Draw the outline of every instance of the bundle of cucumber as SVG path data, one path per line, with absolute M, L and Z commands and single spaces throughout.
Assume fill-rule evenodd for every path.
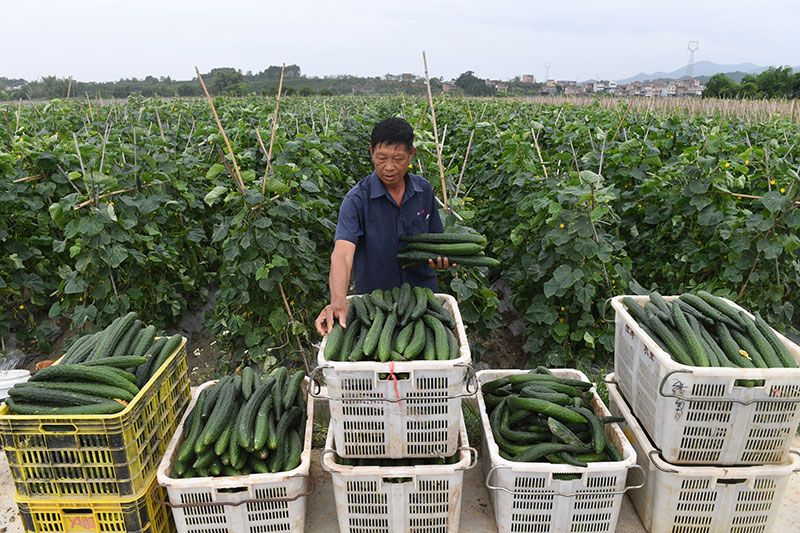
M 430 258 L 436 263 L 438 257 L 447 257 L 450 263 L 465 266 L 473 266 L 492 267 L 501 264 L 497 260 L 486 256 L 483 251 L 487 243 L 486 237 L 480 234 L 464 232 L 451 232 L 447 233 L 424 233 L 402 236 L 400 240 L 407 243 L 402 252 L 397 255 L 398 259 L 409 262 L 406 266 L 414 264 L 427 263 Z
M 734 308 L 718 297 L 701 290 L 696 294 L 682 294 L 679 298 L 667 301 L 657 292 L 652 292 L 643 307 L 630 297 L 623 298 L 623 302 L 633 318 L 657 344 L 677 362 L 691 366 L 709 366 L 749 368 L 797 368 L 796 362 L 768 324 L 755 312 L 755 321 L 745 313 Z M 756 386 L 755 380 L 742 380 L 741 386 Z
M 305 376 L 302 370 L 290 375 L 285 367 L 279 367 L 270 374 L 257 374 L 248 366 L 240 373 L 224 377 L 215 384 L 202 390 L 192 411 L 187 415 L 183 428 L 184 440 L 175 457 L 170 477 L 181 478 L 216 476 L 232 476 L 293 470 L 300 464 L 306 428 L 306 404 L 301 385 Z
M 13 414 L 34 415 L 75 415 L 110 414 L 122 411 L 147 383 L 178 347 L 183 339 L 181 335 L 156 338 L 156 326 L 142 324 L 133 312 L 114 320 L 105 330 L 84 336 L 75 341 L 63 356 L 59 364 L 47 367 L 35 373 L 28 382 L 15 385 L 9 392 L 8 405 Z
M 345 331 L 337 321 L 328 336 L 324 351 L 325 359 L 331 361 L 360 361 L 366 358 L 382 362 L 411 360 L 421 356 L 427 360 L 444 360 L 459 358 L 459 346 L 453 330 L 456 326 L 455 319 L 442 305 L 429 288 L 412 287 L 405 282 L 401 287 L 383 291 L 376 289 L 373 293 L 351 297 Z
M 623 460 L 622 453 L 605 438 L 604 424 L 623 420 L 615 417 L 597 417 L 592 410 L 588 390 L 592 387 L 591 383 L 552 375 L 547 369 L 540 367 L 526 374 L 514 374 L 485 383 L 481 388 L 488 413 L 492 432 L 503 458 L 517 462 L 532 462 L 541 461 L 585 467 L 591 462 Z

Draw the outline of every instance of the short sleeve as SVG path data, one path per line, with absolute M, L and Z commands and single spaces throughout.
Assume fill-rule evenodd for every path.
M 360 199 L 355 195 L 351 194 L 347 194 L 344 199 L 340 208 L 335 235 L 335 240 L 346 240 L 354 244 L 358 244 L 359 239 L 363 236 L 364 232 L 363 218 Z

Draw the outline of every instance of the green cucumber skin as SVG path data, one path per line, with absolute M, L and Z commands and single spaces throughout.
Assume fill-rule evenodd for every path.
M 486 245 L 488 241 L 485 236 L 478 234 L 463 232 L 465 233 L 422 233 L 400 236 L 400 241 L 412 243 L 414 242 L 427 243 L 474 243 Z

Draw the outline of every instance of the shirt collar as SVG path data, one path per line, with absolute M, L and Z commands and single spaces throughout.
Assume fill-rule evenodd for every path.
M 369 177 L 369 184 L 370 200 L 385 195 L 390 198 L 390 196 L 385 186 L 378 176 L 376 172 L 373 172 Z M 410 173 L 406 172 L 404 178 L 406 187 L 403 198 L 406 199 L 410 197 L 415 193 L 419 192 L 419 193 L 423 192 L 423 188 L 412 178 Z

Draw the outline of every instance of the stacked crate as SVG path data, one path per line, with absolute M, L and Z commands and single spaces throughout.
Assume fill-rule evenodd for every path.
M 344 533 L 357 533 L 369 531 L 434 533 L 458 531 L 463 471 L 475 465 L 477 454 L 468 444 L 461 406 L 462 396 L 475 393 L 475 381 L 468 381 L 465 394 L 465 378 L 474 375 L 470 366 L 471 358 L 463 323 L 455 298 L 444 294 L 436 294 L 456 321 L 456 337 L 459 347 L 459 357 L 451 360 L 423 360 L 388 362 L 352 361 L 329 361 L 324 358 L 325 338 L 319 352 L 318 367 L 325 379 L 327 394 L 312 390 L 312 397 L 328 399 L 331 415 L 326 446 L 322 459 L 324 468 L 331 473 L 334 485 L 340 531 Z M 384 459 L 415 459 L 456 456 L 454 463 L 399 466 L 380 466 Z M 369 460 L 370 466 L 351 466 L 346 464 L 352 459 Z
M 615 311 L 615 373 L 608 377 L 612 412 L 626 418 L 624 430 L 636 449 L 640 465 L 649 473 L 645 487 L 631 493 L 631 498 L 646 528 L 652 532 L 693 531 L 722 532 L 766 532 L 771 530 L 788 477 L 800 462 L 789 450 L 800 419 L 800 369 L 697 367 L 680 364 L 661 349 L 628 312 L 620 296 L 611 300 Z M 796 362 L 800 362 L 800 347 L 775 332 Z M 742 380 L 763 380 L 763 386 L 741 387 Z M 632 296 L 642 306 L 648 296 Z
M 191 397 L 184 338 L 180 345 L 122 412 L 105 415 L 13 415 L 4 403 L 0 408 L 0 434 L 16 490 L 15 496 L 25 529 L 30 532 L 87 531 L 118 531 L 160 533 L 174 530 L 167 507 L 156 504 L 152 493 L 158 495 L 156 474 L 160 461 Z

